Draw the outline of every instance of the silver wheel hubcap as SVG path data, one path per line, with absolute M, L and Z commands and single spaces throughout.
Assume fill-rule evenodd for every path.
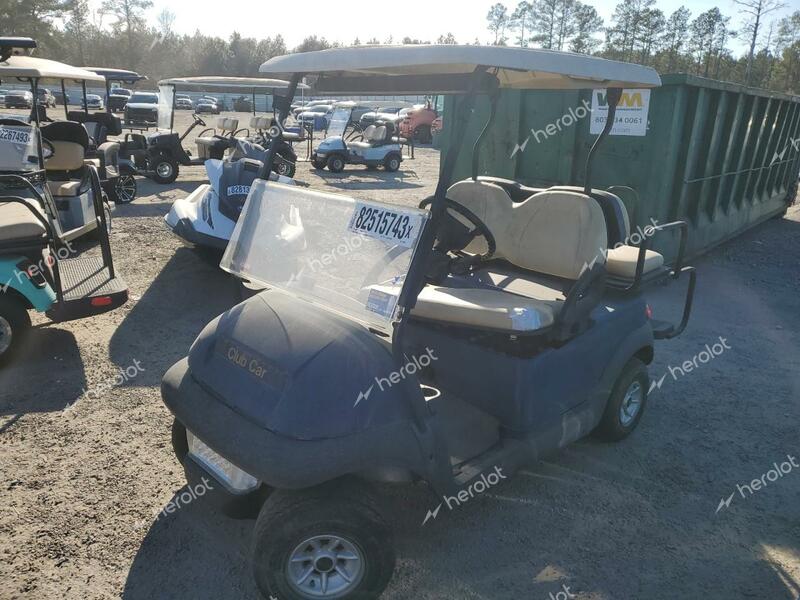
M 629 387 L 622 402 L 620 409 L 620 422 L 624 427 L 628 427 L 636 418 L 641 408 L 643 400 L 643 389 L 639 381 L 633 381 Z
M 157 172 L 159 176 L 165 178 L 172 174 L 172 166 L 168 163 L 160 163 L 157 168 Z
M 5 353 L 11 345 L 13 338 L 13 333 L 11 325 L 4 317 L 0 316 L 0 354 Z
M 342 537 L 333 535 L 320 535 L 308 539 L 299 544 L 291 554 L 286 568 L 288 581 L 291 587 L 304 598 L 340 598 L 358 586 L 364 574 L 364 560 L 361 552 L 355 544 Z

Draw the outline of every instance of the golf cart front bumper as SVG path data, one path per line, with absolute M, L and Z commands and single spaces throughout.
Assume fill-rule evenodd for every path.
M 261 483 L 275 488 L 292 489 L 304 489 L 347 474 L 361 472 L 374 458 L 384 454 L 395 454 L 398 448 L 419 448 L 420 442 L 410 426 L 400 424 L 368 430 L 359 434 L 337 438 L 314 440 L 293 439 L 265 429 L 231 408 L 195 380 L 190 370 L 188 358 L 184 358 L 169 369 L 162 379 L 161 393 L 163 401 L 181 425 L 191 432 L 213 451 Z M 221 489 L 225 487 L 219 478 L 193 460 L 188 460 L 191 464 L 187 474 L 191 481 L 198 482 L 196 466 L 202 476 L 213 477 Z M 424 471 L 424 462 L 405 455 L 404 460 L 397 460 L 398 465 L 407 461 L 414 471 Z M 365 456 L 364 448 L 370 448 L 370 452 Z

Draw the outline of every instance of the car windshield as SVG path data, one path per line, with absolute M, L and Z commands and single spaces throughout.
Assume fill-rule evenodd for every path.
M 32 126 L 14 125 L 0 125 L 0 172 L 10 172 L 33 171 L 39 169 L 39 162 L 36 144 L 36 132 Z
M 252 187 L 221 263 L 222 268 L 236 275 L 288 293 L 296 297 L 390 334 L 399 296 L 428 213 L 416 208 L 359 200 L 344 195 L 314 191 L 257 179 Z
M 151 104 L 157 104 L 159 99 L 158 94 L 150 93 L 138 93 L 132 95 L 128 101 L 132 104 L 138 103 Z

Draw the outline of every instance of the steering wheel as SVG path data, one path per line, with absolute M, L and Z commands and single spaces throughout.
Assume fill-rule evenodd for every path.
M 470 266 L 489 259 L 496 253 L 496 240 L 486 224 L 470 210 L 464 206 L 448 198 L 444 198 L 446 211 L 453 211 L 465 219 L 474 226 L 471 230 L 463 222 L 446 212 L 447 218 L 436 233 L 437 239 L 435 249 L 443 253 L 460 251 L 467 247 L 471 242 L 479 236 L 485 238 L 488 248 L 485 253 L 471 257 L 461 257 L 460 262 Z M 432 196 L 420 202 L 419 208 L 424 209 L 432 204 L 434 197 Z
M 201 118 L 195 113 L 193 113 L 193 117 L 194 117 L 196 123 L 204 127 L 206 127 L 207 126 L 204 120 Z

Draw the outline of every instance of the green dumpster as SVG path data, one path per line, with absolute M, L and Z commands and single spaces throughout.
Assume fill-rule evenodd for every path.
M 596 188 L 613 188 L 627 206 L 633 228 L 648 224 L 651 218 L 660 223 L 686 219 L 690 226 L 687 253 L 695 256 L 769 218 L 784 213 L 796 193 L 800 161 L 800 98 L 687 75 L 664 75 L 662 87 L 650 91 L 646 122 L 641 124 L 641 135 L 612 135 L 600 146 L 593 164 L 592 184 Z M 590 133 L 592 103 L 603 106 L 605 90 L 571 92 L 501 91 L 495 125 L 483 142 L 478 173 L 512 178 L 532 186 L 583 184 L 586 156 L 597 135 Z M 463 97 L 447 97 L 441 144 L 443 160 L 449 150 L 454 121 Z M 483 118 L 471 120 L 464 148 L 471 148 L 489 114 L 489 99 L 479 98 L 475 110 Z M 471 176 L 471 151 L 461 153 L 456 176 L 460 179 Z M 668 256 L 674 256 L 676 239 L 656 239 L 654 246 Z M 621 101 L 635 104 L 634 91 Z

